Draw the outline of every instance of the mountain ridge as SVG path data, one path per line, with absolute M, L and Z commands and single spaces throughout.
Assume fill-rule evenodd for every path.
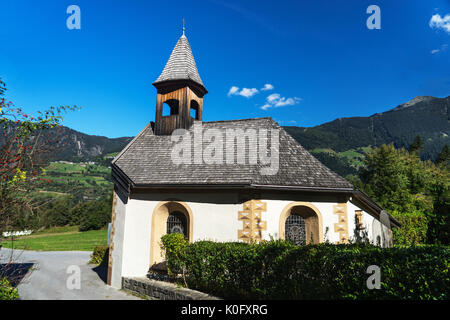
M 397 148 L 409 146 L 417 135 L 421 135 L 425 144 L 423 158 L 428 159 L 435 159 L 445 144 L 449 142 L 448 137 L 450 133 L 449 116 L 450 97 L 438 98 L 426 96 L 426 98 L 417 97 L 392 109 L 365 117 L 352 117 L 340 118 L 312 127 L 301 127 L 289 126 L 284 128 L 305 147 L 309 150 L 316 148 L 330 148 L 338 152 L 361 147 L 372 146 L 378 146 L 385 143 L 393 143 Z
M 283 128 L 295 139 L 328 167 L 343 176 L 356 173 L 358 168 L 362 163 L 365 153 L 371 148 L 386 144 L 393 143 L 396 148 L 408 147 L 417 135 L 421 136 L 424 143 L 422 158 L 434 160 L 446 144 L 450 144 L 450 96 L 443 98 L 438 98 L 430 96 L 418 96 L 406 102 L 386 111 L 368 116 L 348 117 L 340 118 L 312 127 L 283 126 Z M 84 161 L 90 161 L 109 154 L 121 151 L 134 137 L 109 138 L 104 136 L 86 134 L 67 127 L 61 126 L 51 132 L 58 144 L 58 150 L 49 160 Z

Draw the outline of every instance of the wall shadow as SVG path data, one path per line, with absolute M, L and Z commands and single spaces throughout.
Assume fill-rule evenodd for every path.
M 101 265 L 93 268 L 92 269 L 106 285 L 107 282 L 107 276 L 108 270 L 107 266 L 103 266 Z
M 31 270 L 34 264 L 32 263 L 8 263 L 4 264 L 0 264 L 0 278 L 7 278 L 13 287 L 17 287 L 20 283 Z

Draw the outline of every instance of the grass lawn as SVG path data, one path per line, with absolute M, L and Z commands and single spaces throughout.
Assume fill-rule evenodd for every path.
M 107 244 L 107 229 L 79 232 L 77 227 L 64 227 L 60 230 L 56 229 L 57 228 L 50 229 L 48 233 L 44 231 L 28 236 L 17 237 L 14 242 L 14 249 L 20 249 L 42 251 L 92 251 L 94 246 Z M 2 246 L 6 248 L 11 248 L 12 246 L 10 239 L 4 239 L 1 243 Z

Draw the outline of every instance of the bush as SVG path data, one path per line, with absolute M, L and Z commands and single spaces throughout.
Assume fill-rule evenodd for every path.
M 11 286 L 9 281 L 5 278 L 0 278 L 0 300 L 15 300 L 19 298 L 18 291 L 17 289 Z
M 168 264 L 183 268 L 185 272 L 187 285 L 191 288 L 229 299 L 449 299 L 450 278 L 449 271 L 449 263 L 450 249 L 436 246 L 381 248 L 369 245 L 356 244 L 340 245 L 325 244 L 302 246 L 296 246 L 288 242 L 279 240 L 264 242 L 257 244 L 235 243 L 218 243 L 210 241 L 199 241 L 185 246 L 178 254 L 167 254 Z M 381 289 L 368 290 L 366 282 L 369 276 L 366 269 L 371 265 L 378 265 L 381 270 Z M 179 250 L 171 248 L 166 240 L 166 250 Z
M 167 265 L 168 273 L 171 276 L 185 272 L 182 267 L 184 267 L 180 263 L 180 256 L 188 244 L 188 242 L 185 238 L 183 234 L 173 233 L 175 234 L 168 234 L 164 235 L 161 239 L 162 242 L 161 247 L 165 255 L 167 261 L 168 261 Z
M 397 211 L 394 211 L 390 214 L 395 218 L 401 223 L 402 227 L 400 228 L 392 228 L 393 233 L 394 245 L 401 245 L 405 246 L 421 244 L 426 242 L 427 231 L 429 222 L 425 214 L 421 212 L 417 211 L 413 211 L 408 213 L 401 213 Z
M 109 247 L 107 246 L 95 246 L 91 255 L 91 259 L 88 263 L 92 264 L 96 264 L 98 266 L 106 266 L 108 265 L 109 253 Z

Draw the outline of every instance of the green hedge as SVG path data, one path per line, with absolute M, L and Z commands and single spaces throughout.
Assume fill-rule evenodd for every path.
M 170 236 L 162 239 L 166 248 L 179 253 L 166 255 L 169 267 L 174 266 L 184 270 L 188 287 L 228 299 L 449 299 L 450 281 L 449 266 L 450 248 L 431 246 L 383 249 L 375 246 L 358 244 L 340 245 L 325 244 L 302 246 L 297 246 L 285 241 L 269 241 L 258 244 L 234 243 L 220 243 L 209 241 L 200 241 L 190 244 L 183 245 L 180 252 L 179 241 L 171 241 L 177 245 L 178 249 L 170 248 Z M 370 265 L 378 265 L 381 270 L 381 289 L 368 289 L 366 283 L 371 274 L 365 273 Z
M 109 251 L 109 247 L 107 246 L 95 246 L 91 255 L 91 258 L 89 262 L 91 264 L 95 264 L 99 266 L 106 266 L 108 265 Z
M 9 281 L 5 278 L 0 278 L 0 300 L 15 300 L 19 298 L 18 291 L 17 289 L 11 286 Z

